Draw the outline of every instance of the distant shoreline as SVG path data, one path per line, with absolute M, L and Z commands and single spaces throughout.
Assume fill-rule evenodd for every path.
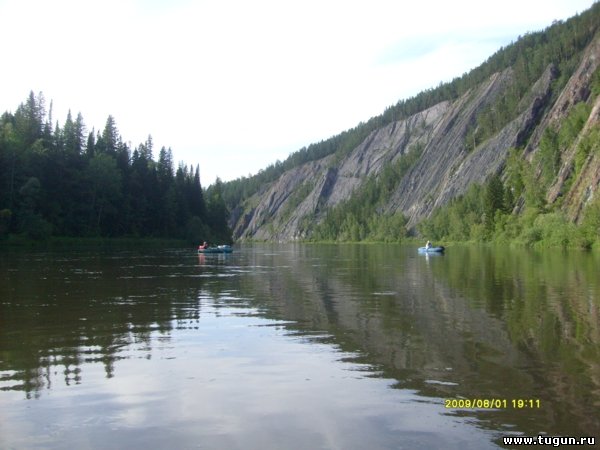
M 34 240 L 26 237 L 15 235 L 10 235 L 6 238 L 0 240 L 0 249 L 5 248 L 26 248 L 31 249 L 35 248 L 46 249 L 77 248 L 83 248 L 92 247 L 109 249 L 124 248 L 172 248 L 177 247 L 184 248 L 193 246 L 184 239 L 135 237 L 51 237 L 45 240 Z

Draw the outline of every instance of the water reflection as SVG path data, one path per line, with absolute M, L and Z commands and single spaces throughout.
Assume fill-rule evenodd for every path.
M 52 432 L 71 442 L 110 430 L 116 434 L 107 447 L 143 446 L 148 442 L 177 442 L 179 447 L 232 448 L 281 448 L 297 442 L 301 448 L 397 448 L 400 442 L 416 448 L 492 448 L 498 436 L 508 433 L 597 436 L 600 400 L 599 331 L 597 256 L 586 254 L 544 254 L 470 247 L 449 249 L 446 256 L 427 258 L 410 248 L 394 246 L 249 245 L 230 255 L 198 255 L 181 252 L 94 254 L 0 254 L 0 416 L 0 445 L 17 442 L 33 447 L 27 436 L 43 437 L 46 447 L 58 446 Z M 444 409 L 443 398 L 506 399 L 508 407 L 492 410 Z M 540 400 L 541 408 L 513 408 L 512 399 Z M 34 411 L 17 401 L 18 394 L 41 401 Z M 29 433 L 23 423 L 36 423 L 42 431 Z M 60 418 L 53 418 L 51 411 L 64 411 Z M 43 431 L 51 422 L 55 431 Z
M 269 300 L 268 292 L 286 290 L 285 299 L 269 306 L 279 315 L 292 318 L 307 329 L 321 329 L 331 334 L 342 348 L 353 351 L 359 350 L 366 360 L 379 364 L 385 377 L 396 379 L 398 387 L 418 390 L 420 394 L 434 398 L 502 399 L 509 407 L 494 411 L 450 410 L 450 414 L 477 417 L 482 425 L 495 430 L 516 430 L 527 434 L 598 435 L 600 430 L 597 418 L 600 411 L 599 292 L 597 256 L 588 254 L 537 253 L 528 251 L 469 247 L 451 249 L 444 257 L 428 259 L 393 247 L 363 246 L 305 246 L 292 253 L 280 252 L 278 264 L 285 269 L 275 271 L 252 287 L 264 298 Z M 539 400 L 542 408 L 512 408 L 512 400 Z

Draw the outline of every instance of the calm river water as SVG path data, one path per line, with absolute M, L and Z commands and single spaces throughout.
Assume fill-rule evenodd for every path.
M 471 449 L 502 448 L 502 436 L 589 436 L 600 437 L 600 256 L 588 253 L 537 252 L 481 247 L 451 247 L 444 256 L 419 256 L 414 247 L 388 245 L 246 245 L 227 255 L 196 255 L 194 250 L 27 252 L 0 252 L 0 448 L 5 449 L 357 449 Z

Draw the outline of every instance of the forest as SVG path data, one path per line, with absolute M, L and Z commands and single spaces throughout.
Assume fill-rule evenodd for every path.
M 69 237 L 101 237 L 164 238 L 184 240 L 195 243 L 205 240 L 217 243 L 231 242 L 231 232 L 227 224 L 228 215 L 217 180 L 209 196 L 202 188 L 198 169 L 181 163 L 175 168 L 171 148 L 161 148 L 156 159 L 151 135 L 134 149 L 130 148 L 119 134 L 115 119 L 109 115 L 103 130 L 87 132 L 81 112 L 74 119 L 70 111 L 63 125 L 52 123 L 52 103 L 48 111 L 44 95 L 31 92 L 26 100 L 18 106 L 14 113 L 6 112 L 0 117 L 0 239 L 6 240 L 10 236 L 17 236 L 36 241 L 45 240 L 52 236 Z

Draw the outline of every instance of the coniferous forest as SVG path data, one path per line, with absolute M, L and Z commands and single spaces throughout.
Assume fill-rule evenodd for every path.
M 214 242 L 231 242 L 231 232 L 227 224 L 227 210 L 222 199 L 219 180 L 207 196 L 202 188 L 198 168 L 181 163 L 175 168 L 171 148 L 161 148 L 155 160 L 152 136 L 132 150 L 121 137 L 114 118 L 109 116 L 102 131 L 87 131 L 81 113 L 74 118 L 69 112 L 63 125 L 52 123 L 52 104 L 48 108 L 42 93 L 36 95 L 32 92 L 14 113 L 6 112 L 0 117 L 0 238 L 17 235 L 36 240 L 42 240 L 52 236 L 85 237 L 131 237 L 184 239 L 191 243 L 207 240 Z

